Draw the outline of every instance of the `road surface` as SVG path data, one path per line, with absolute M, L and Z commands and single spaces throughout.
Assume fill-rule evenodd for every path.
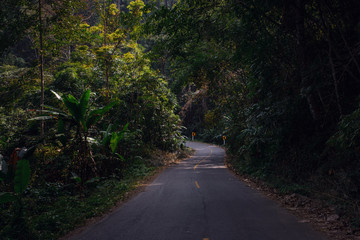
M 186 144 L 196 150 L 194 156 L 178 164 L 168 168 L 160 175 L 142 192 L 101 221 L 89 227 L 81 233 L 72 237 L 71 239 L 102 240 L 195 240 L 325 240 L 322 235 L 312 230 L 306 223 L 302 223 L 272 201 L 263 196 L 258 192 L 249 188 L 235 177 L 231 175 L 224 165 L 224 150 L 216 146 L 200 143 L 190 142 Z

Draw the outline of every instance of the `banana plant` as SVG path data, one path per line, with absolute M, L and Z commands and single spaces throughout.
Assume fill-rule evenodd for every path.
M 17 162 L 16 166 L 16 170 L 14 180 L 14 192 L 1 192 L 0 195 L 0 203 L 3 203 L 12 202 L 20 199 L 22 194 L 26 189 L 29 183 L 30 179 L 30 166 L 29 161 L 25 159 L 22 159 Z
M 123 156 L 122 156 L 116 152 L 118 147 L 118 145 L 121 139 L 123 139 L 124 135 L 128 128 L 128 123 L 127 123 L 120 132 L 112 132 L 112 125 L 110 124 L 107 129 L 107 130 L 103 132 L 104 134 L 104 136 L 101 142 L 102 146 L 106 148 L 109 147 L 111 151 L 111 153 L 115 155 L 122 160 L 124 160 Z
M 113 107 L 116 103 L 111 103 L 104 107 L 98 108 L 90 111 L 89 108 L 90 90 L 85 91 L 82 95 L 79 101 L 74 97 L 70 94 L 66 96 L 66 95 L 61 96 L 57 93 L 52 90 L 51 91 L 59 100 L 63 102 L 70 114 L 70 115 L 63 112 L 52 112 L 58 115 L 66 116 L 70 116 L 74 121 L 83 132 L 83 133 L 87 133 L 88 129 L 100 120 L 103 115 Z M 44 106 L 51 110 L 59 110 L 48 106 Z
M 109 146 L 113 155 L 116 151 L 118 146 L 118 144 L 122 138 L 123 140 L 124 135 L 128 128 L 128 122 L 120 132 L 112 132 L 112 127 L 111 123 L 108 127 L 107 130 L 103 132 L 104 134 L 103 140 L 102 140 L 101 144 L 105 147 Z
M 77 126 L 80 133 L 84 136 L 86 136 L 89 128 L 98 122 L 104 114 L 110 110 L 115 104 L 114 102 L 107 105 L 108 106 L 98 108 L 90 111 L 89 106 L 90 90 L 85 91 L 82 95 L 79 101 L 74 97 L 70 94 L 61 96 L 56 92 L 52 90 L 50 91 L 65 105 L 68 112 L 59 109 L 51 106 L 43 105 L 47 110 L 42 110 L 42 112 L 49 115 L 36 117 L 29 120 L 40 120 L 59 119 L 59 125 L 63 125 L 63 120 L 69 120 L 73 122 Z M 59 126 L 59 130 L 60 129 L 64 128 Z
M 22 234 L 32 240 L 31 233 L 29 227 L 24 217 L 24 212 L 23 195 L 29 184 L 31 175 L 30 164 L 27 159 L 22 159 L 17 161 L 15 174 L 14 181 L 14 188 L 13 192 L 0 192 L 0 204 L 12 203 L 11 208 L 14 214 L 10 221 L 12 228 L 18 228 L 22 229 Z
M 66 111 L 63 111 L 57 108 L 50 106 L 43 106 L 48 110 L 43 110 L 42 112 L 49 115 L 45 116 L 39 116 L 30 120 L 37 120 L 58 119 L 58 134 L 60 142 L 65 142 L 64 135 L 65 134 L 64 121 L 70 121 L 76 128 L 75 142 L 78 149 L 78 155 L 76 156 L 81 179 L 87 180 L 87 170 L 89 166 L 89 160 L 91 160 L 90 164 L 93 171 L 96 172 L 96 165 L 91 153 L 91 149 L 89 145 L 88 130 L 101 119 L 103 115 L 111 109 L 115 104 L 114 102 L 102 107 L 90 111 L 89 103 L 90 95 L 90 90 L 85 91 L 78 101 L 72 94 L 65 95 L 61 95 L 52 90 L 50 91 L 66 106 Z

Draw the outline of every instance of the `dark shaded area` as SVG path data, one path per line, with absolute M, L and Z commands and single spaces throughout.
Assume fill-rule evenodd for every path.
M 355 229 L 359 227 L 360 211 L 358 207 L 360 190 L 359 174 L 360 170 L 359 157 L 359 127 L 360 61 L 360 21 L 358 13 L 360 6 L 359 1 L 310 1 L 306 0 L 288 1 L 250 1 L 244 0 L 222 1 L 199 1 L 185 0 L 171 9 L 164 9 L 155 13 L 148 26 L 150 31 L 160 38 L 156 49 L 159 56 L 168 55 L 170 77 L 173 79 L 176 92 L 183 87 L 186 99 L 183 109 L 183 122 L 188 129 L 187 136 L 196 125 L 199 137 L 208 141 L 221 143 L 221 137 L 226 134 L 229 151 L 238 157 L 237 166 L 240 171 L 281 184 L 291 183 L 304 185 L 309 188 L 308 194 L 315 194 L 332 202 L 337 202 L 340 211 L 352 215 L 352 223 Z M 188 91 L 189 84 L 195 84 L 196 89 Z

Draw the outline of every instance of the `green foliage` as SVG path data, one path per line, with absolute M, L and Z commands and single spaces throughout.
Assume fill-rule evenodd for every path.
M 27 1 L 19 0 L 4 0 L 0 2 L 0 55 L 9 47 L 13 46 L 16 43 L 21 40 L 26 33 L 27 29 L 31 27 L 34 23 L 34 15 L 28 13 L 32 10 L 30 5 Z
M 24 218 L 24 210 L 23 195 L 25 191 L 28 186 L 30 179 L 30 166 L 29 161 L 25 159 L 22 159 L 17 162 L 16 166 L 16 170 L 14 180 L 14 193 L 10 192 L 0 192 L 0 204 L 8 203 L 13 201 L 13 208 L 10 209 L 13 210 L 13 215 L 10 219 L 11 221 L 10 226 L 11 224 L 11 230 L 7 227 L 3 228 L 2 231 L 8 234 L 13 238 L 20 238 L 21 235 L 27 238 L 31 239 L 32 235 L 29 230 L 26 222 Z M 1 231 L 0 234 L 1 237 Z
M 357 123 L 360 121 L 360 109 L 356 109 L 354 112 L 348 115 L 343 117 L 341 121 L 339 123 L 339 127 L 337 132 L 329 139 L 328 143 L 329 145 L 338 149 L 344 151 L 352 149 L 355 151 L 360 147 L 359 145 L 360 135 L 360 129 Z
M 3 203 L 10 202 L 16 200 L 23 194 L 27 187 L 30 181 L 31 171 L 29 161 L 25 159 L 22 159 L 17 162 L 14 180 L 14 193 L 6 192 L 2 192 L 0 196 L 0 202 Z
M 110 143 L 110 148 L 113 154 L 114 153 L 118 150 L 117 149 L 118 145 L 120 140 L 123 139 L 124 135 L 127 130 L 128 126 L 128 124 L 126 124 L 123 129 L 122 131 L 118 132 L 114 132 L 111 134 Z
M 14 189 L 15 193 L 20 194 L 24 192 L 29 183 L 30 179 L 30 166 L 29 161 L 25 159 L 22 159 L 17 162 L 15 175 L 14 182 Z
M 330 138 L 327 143 L 329 147 L 327 150 L 327 154 L 332 158 L 324 167 L 325 172 L 331 172 L 331 174 L 342 186 L 341 190 L 344 195 L 349 195 L 359 199 L 360 193 L 360 164 L 358 160 L 360 156 L 360 148 L 359 144 L 360 136 L 360 129 L 358 124 L 360 120 L 360 109 L 356 109 L 353 113 L 343 117 L 339 124 L 337 132 L 332 136 Z
M 81 176 L 80 178 L 76 173 L 72 172 L 71 173 L 72 175 L 72 179 L 76 181 L 77 184 L 81 184 L 82 182 Z
M 37 126 L 31 123 L 27 122 L 27 119 L 34 116 L 34 112 L 31 112 L 21 108 L 19 108 L 9 111 L 4 108 L 0 108 L 0 150 L 4 155 L 6 154 L 10 155 L 14 148 L 19 146 L 29 145 L 35 142 L 34 138 L 38 133 Z
M 12 202 L 16 200 L 16 196 L 10 192 L 1 192 L 0 195 L 0 204 L 6 203 L 8 202 Z
M 29 120 L 42 120 L 55 119 L 59 118 L 61 122 L 58 122 L 58 131 L 60 139 L 65 144 L 63 121 L 70 121 L 76 128 L 76 134 L 73 142 L 75 143 L 78 153 L 75 158 L 76 167 L 80 173 L 79 178 L 73 178 L 77 181 L 82 184 L 90 177 L 87 169 L 90 161 L 95 163 L 91 156 L 91 147 L 89 146 L 90 140 L 88 133 L 91 127 L 99 121 L 105 113 L 107 113 L 116 103 L 111 103 L 104 107 L 97 108 L 93 110 L 90 110 L 89 102 L 90 98 L 90 90 L 86 90 L 78 100 L 70 94 L 61 96 L 57 92 L 52 91 L 56 98 L 64 104 L 68 112 L 62 111 L 53 107 L 46 106 L 49 110 L 42 112 L 51 114 L 48 116 L 42 116 L 33 118 Z M 91 171 L 96 172 L 96 168 L 94 165 Z
M 14 1 L 13 4 L 6 0 L 0 5 L 17 7 L 5 14 L 1 14 L 2 24 L 10 24 L 0 31 L 1 42 L 0 51 L 9 48 L 0 58 L 0 96 L 2 103 L 0 110 L 0 150 L 6 162 L 16 147 L 38 145 L 33 157 L 29 158 L 31 165 L 31 183 L 30 188 L 30 163 L 26 160 L 20 160 L 15 174 L 15 181 L 10 177 L 1 174 L 0 187 L 0 223 L 3 227 L 0 231 L 0 239 L 11 239 L 27 238 L 42 239 L 55 239 L 82 223 L 85 219 L 98 215 L 115 204 L 127 190 L 131 189 L 136 183 L 136 179 L 151 173 L 154 168 L 146 158 L 159 148 L 168 151 L 177 150 L 183 143 L 179 116 L 175 113 L 178 109 L 176 98 L 169 89 L 167 79 L 155 67 L 149 57 L 151 44 L 145 37 L 143 25 L 149 13 L 149 6 L 138 0 L 130 3 L 122 0 L 121 11 L 111 1 L 97 2 L 76 0 L 56 2 L 42 1 L 42 20 L 45 90 L 45 104 L 42 110 L 38 110 L 41 96 L 38 59 L 40 44 L 38 9 L 37 2 Z M 26 33 L 27 37 L 18 45 L 13 45 L 13 41 L 7 41 L 2 30 L 9 32 L 13 30 L 14 41 L 20 39 Z M 44 136 L 40 135 L 41 121 L 44 121 Z M 22 23 L 23 19 L 30 19 L 29 24 L 14 26 Z M 15 12 L 20 13 L 18 19 L 12 18 Z M 102 137 L 100 129 L 107 129 Z
M 5 65 L 0 67 L 0 77 L 2 80 L 0 83 L 0 95 L 4 102 L 1 106 L 9 110 L 20 108 L 26 109 L 27 108 L 33 108 L 35 104 L 35 100 L 33 94 L 38 91 L 38 87 L 36 85 L 36 79 L 34 79 L 34 71 L 29 68 L 20 68 L 15 66 Z
M 68 62 L 63 64 L 59 66 L 54 77 L 54 80 L 49 87 L 53 89 L 58 92 L 68 93 L 72 93 L 75 97 L 80 97 L 84 90 L 88 88 L 92 83 L 93 71 L 92 73 L 91 65 L 84 60 L 80 59 L 81 62 L 74 62 L 76 63 Z M 76 56 L 76 53 L 73 53 L 73 58 L 77 57 L 81 58 L 81 56 Z
M 84 131 L 80 134 L 86 135 L 90 127 L 97 123 L 105 113 L 109 111 L 116 103 L 111 103 L 104 107 L 98 108 L 90 111 L 89 108 L 90 90 L 86 90 L 82 95 L 79 101 L 76 98 L 70 94 L 61 96 L 56 92 L 52 91 L 55 96 L 65 105 L 67 110 L 70 114 L 50 106 L 44 106 L 49 109 L 42 112 L 53 114 L 48 116 L 43 116 L 30 119 L 31 120 L 44 120 L 57 118 L 54 116 L 64 117 L 68 120 L 73 120 L 75 125 L 79 127 L 79 131 L 80 130 Z M 60 121 L 59 126 L 60 130 L 63 131 L 63 123 L 64 122 Z
M 95 178 L 87 181 L 88 189 L 81 198 L 76 190 L 76 186 L 59 182 L 54 183 L 46 182 L 38 186 L 32 186 L 23 197 L 23 219 L 29 227 L 28 231 L 33 233 L 32 237 L 35 239 L 56 239 L 77 227 L 82 225 L 86 220 L 100 215 L 106 212 L 115 205 L 120 200 L 126 198 L 126 193 L 134 188 L 138 185 L 138 181 L 144 177 L 153 174 L 152 167 L 145 165 L 141 158 L 131 160 L 135 163 L 127 169 L 124 176 L 120 181 L 118 176 L 114 175 L 110 177 Z M 7 218 L 13 209 L 5 208 L 1 208 L 0 222 L 4 225 L 0 232 L 0 236 L 2 239 L 18 237 L 21 234 L 27 234 L 12 226 L 8 226 L 13 223 Z M 30 235 L 22 235 L 24 236 L 31 237 Z
M 85 7 L 84 2 L 80 0 L 65 0 L 60 4 L 50 1 L 42 2 L 41 6 L 42 16 L 42 20 L 41 24 L 38 18 L 39 8 L 38 2 L 34 2 L 28 3 L 33 10 L 32 12 L 35 19 L 32 26 L 28 30 L 33 41 L 34 46 L 36 49 L 40 49 L 40 34 L 39 27 L 42 26 L 42 43 L 43 47 L 42 49 L 44 56 L 48 57 L 47 60 L 53 62 L 61 60 L 70 45 L 74 45 L 80 41 L 81 31 L 80 25 L 81 19 L 79 12 Z M 51 11 L 47 10 L 51 8 Z
M 208 141 L 216 141 L 220 134 L 226 134 L 228 150 L 237 157 L 235 166 L 242 171 L 267 180 L 279 177 L 295 185 L 313 180 L 315 176 L 328 179 L 330 170 L 329 186 L 321 191 L 335 191 L 357 203 L 359 198 L 358 190 L 359 168 L 358 163 L 359 121 L 357 107 L 360 85 L 358 80 L 359 66 L 359 40 L 357 26 L 359 22 L 355 9 L 360 7 L 359 2 L 325 1 L 223 1 L 204 1 L 182 0 L 170 9 L 162 8 L 150 16 L 146 29 L 154 35 L 155 45 L 151 56 L 162 68 L 162 72 L 172 78 L 172 87 L 181 98 L 183 123 L 187 129 L 187 136 L 192 130 Z

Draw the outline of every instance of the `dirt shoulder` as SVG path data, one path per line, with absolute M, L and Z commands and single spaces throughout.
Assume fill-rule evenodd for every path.
M 324 233 L 330 240 L 360 240 L 360 232 L 356 232 L 351 229 L 347 220 L 346 217 L 340 217 L 336 212 L 336 206 L 330 206 L 319 200 L 310 198 L 296 193 L 284 195 L 279 193 L 275 188 L 271 188 L 268 184 L 252 177 L 240 174 L 231 166 L 231 157 L 226 157 L 225 163 L 232 174 L 242 181 L 248 186 L 259 191 L 264 195 L 277 202 L 291 213 L 299 218 L 301 222 L 308 223 L 313 226 L 313 228 Z

